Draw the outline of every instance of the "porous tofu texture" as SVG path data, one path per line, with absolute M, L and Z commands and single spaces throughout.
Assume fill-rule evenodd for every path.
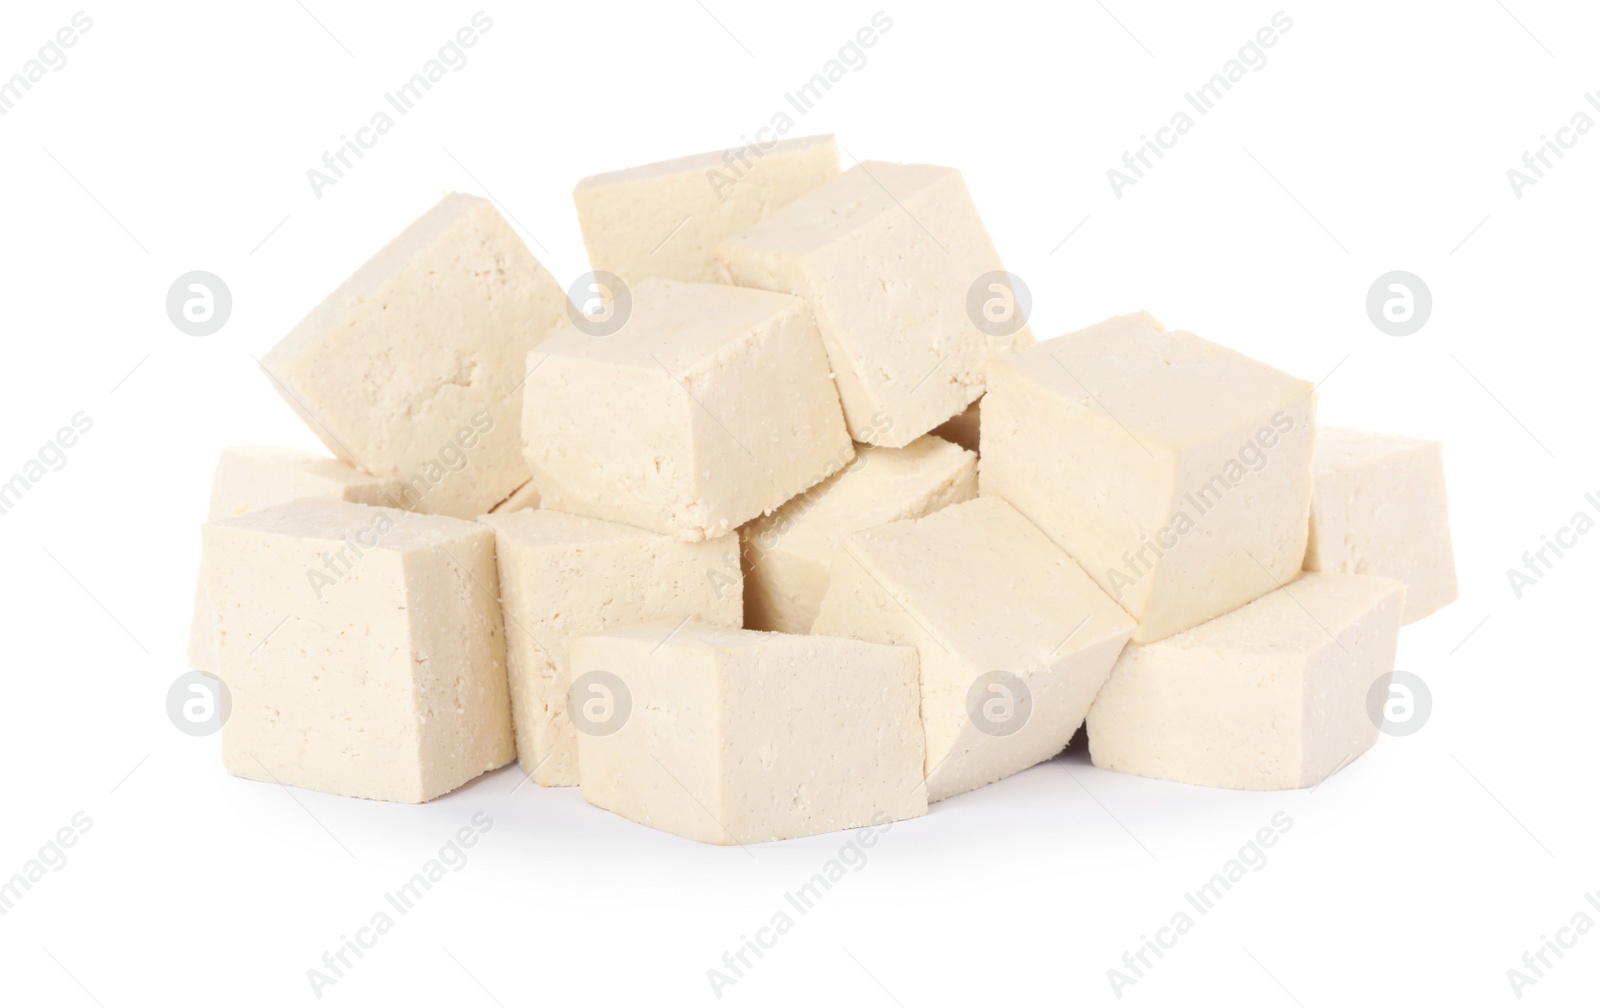
M 393 505 L 398 499 L 400 485 L 394 480 L 366 474 L 343 462 L 295 449 L 271 446 L 234 446 L 223 450 L 213 478 L 208 519 L 216 520 L 303 498 L 338 500 L 375 505 Z M 203 577 L 198 579 L 187 659 L 193 669 L 209 671 L 215 670 L 218 629 L 215 611 L 207 597 Z
M 918 816 L 926 812 L 916 653 L 910 649 L 827 637 L 774 634 L 662 622 L 574 639 L 570 650 L 575 677 L 599 669 L 616 675 L 625 689 L 628 712 L 608 734 L 579 732 L 580 772 L 584 799 L 643 824 L 711 844 L 745 844 L 798 837 Z
M 618 332 L 592 337 L 573 325 L 529 355 L 523 419 L 526 456 L 545 508 L 615 521 L 694 540 L 719 537 L 776 508 L 852 460 L 854 453 L 815 327 L 802 301 L 771 292 L 652 279 L 633 289 L 631 314 Z
M 740 532 L 746 566 L 747 609 L 746 624 L 751 629 L 808 634 L 826 588 L 835 554 L 846 536 L 867 527 L 924 515 L 977 495 L 976 455 L 939 438 L 928 434 L 904 448 L 860 446 L 855 459 L 842 471 L 784 504 L 776 512 L 745 525 Z
M 530 478 L 520 450 L 519 421 L 522 399 L 516 393 L 529 351 L 567 320 L 567 296 L 487 199 L 454 193 L 433 207 L 336 289 L 264 357 L 262 364 L 280 393 L 335 455 L 366 471 L 402 482 L 400 507 L 467 518 L 485 513 Z
M 970 299 L 975 286 L 982 288 L 981 305 L 995 296 L 986 279 L 1004 269 L 957 169 L 945 167 L 865 161 L 721 244 L 718 256 L 735 284 L 800 295 L 810 305 L 834 370 L 848 425 L 858 440 L 900 448 L 963 410 L 984 391 L 984 362 L 991 355 L 1033 342 L 1024 318 L 1000 335 L 990 335 L 975 322 Z
M 1133 640 L 1147 643 L 1175 634 L 1272 591 L 1299 572 L 1305 553 L 1315 401 L 1312 385 L 1189 333 L 1166 330 L 1149 315 L 1125 316 L 991 360 L 981 430 L 980 494 L 1005 498 L 1069 553 L 1101 587 L 1139 621 Z
M 598 633 L 616 626 L 662 619 L 676 622 L 688 619 L 733 628 L 741 627 L 743 588 L 735 536 L 692 543 L 624 525 L 545 510 L 524 510 L 481 518 L 495 533 L 501 597 L 506 621 L 508 668 L 519 763 L 528 776 L 542 786 L 577 786 L 577 733 L 568 715 L 568 642 L 575 636 Z
M 696 282 L 716 282 L 721 276 L 713 255 L 720 240 L 744 230 L 806 192 L 840 175 L 834 137 L 823 135 L 782 140 L 690 156 L 588 177 L 578 183 L 573 196 L 592 270 L 615 273 L 631 286 L 651 277 Z
M 1417 621 L 1457 599 L 1458 589 L 1449 525 L 1442 450 L 1439 442 L 1323 425 L 1319 429 L 1313 460 L 1313 489 L 1309 539 L 1305 570 L 1376 575 L 1398 579 L 1407 584 L 1405 622 Z
M 1055 756 L 1070 741 L 1133 629 L 1133 621 L 1065 554 L 1007 503 L 994 498 L 978 498 L 914 519 L 867 529 L 845 539 L 812 632 L 916 647 L 921 663 L 922 717 L 926 741 L 929 801 L 936 801 L 986 784 Z M 999 702 L 997 723 L 978 723 L 971 711 Z
M 206 524 L 203 530 L 204 578 L 218 611 L 222 634 L 216 671 L 231 693 L 232 711 L 222 730 L 223 757 L 230 774 L 349 796 L 405 802 L 426 802 L 514 758 L 492 529 L 477 523 L 342 502 L 301 500 Z
M 1375 687 L 1386 691 L 1395 660 L 1406 586 L 1391 579 L 1335 574 L 1310 574 L 1243 607 L 1157 643 L 1127 648 L 1088 715 L 1090 758 L 1101 768 L 1191 784 L 1250 790 L 1294 789 L 1315 785 L 1370 748 L 1380 732 L 1368 704 Z

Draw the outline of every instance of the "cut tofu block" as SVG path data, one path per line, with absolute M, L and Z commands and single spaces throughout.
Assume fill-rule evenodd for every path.
M 234 446 L 223 450 L 213 478 L 208 519 L 212 521 L 300 499 L 340 500 L 375 505 L 396 503 L 401 485 L 395 480 L 368 475 L 343 462 L 294 449 L 271 446 Z M 188 654 L 191 669 L 214 671 L 219 630 L 215 611 L 206 594 L 202 577 L 197 582 Z
M 933 434 L 975 453 L 979 451 L 980 444 L 981 396 L 962 412 L 934 429 Z
M 806 192 L 840 175 L 835 139 L 825 135 L 782 140 L 696 155 L 588 177 L 579 182 L 573 195 L 592 270 L 614 273 L 633 286 L 651 277 L 696 282 L 714 282 L 720 278 L 713 256 L 720 240 L 744 230 Z
M 402 508 L 473 518 L 509 496 L 530 477 L 521 455 L 519 386 L 530 349 L 567 321 L 567 296 L 488 200 L 454 193 L 432 208 L 344 282 L 262 360 L 275 387 L 333 453 L 363 470 L 402 481 Z
M 848 424 L 859 440 L 900 448 L 963 410 L 984 391 L 983 363 L 990 355 L 1033 342 L 1019 311 L 990 335 L 975 320 L 986 320 L 1003 267 L 958 171 L 947 167 L 869 162 L 860 164 L 723 243 L 718 255 L 735 284 L 801 295 L 811 307 L 831 360 Z
M 915 651 L 835 638 L 762 633 L 664 622 L 576 638 L 570 647 L 574 676 L 610 674 L 610 688 L 580 701 L 597 704 L 607 720 L 578 735 L 583 798 L 642 824 L 711 844 L 746 844 L 798 837 L 919 816 L 927 812 Z
M 1315 401 L 1312 385 L 1189 333 L 1167 331 L 1146 314 L 1122 317 L 991 360 L 983 412 L 979 492 L 1008 500 L 1070 554 L 1107 593 L 1139 621 L 1134 641 L 1154 642 L 1220 615 L 1281 586 L 1300 570 L 1305 553 Z
M 1369 695 L 1379 681 L 1386 683 L 1393 670 L 1405 593 L 1404 585 L 1391 579 L 1335 574 L 1310 574 L 1243 607 L 1160 642 L 1128 647 L 1088 714 L 1088 738 L 1092 761 L 1102 768 L 1183 783 L 1248 790 L 1294 789 L 1317 784 L 1372 746 L 1380 730 L 1369 712 Z
M 976 455 L 928 434 L 904 448 L 863 446 L 846 469 L 793 499 L 774 512 L 740 529 L 746 564 L 747 626 L 752 629 L 802 634 L 809 633 L 827 585 L 834 556 L 845 537 L 861 529 L 923 515 L 977 496 Z
M 509 680 L 519 763 L 531 779 L 543 786 L 577 786 L 577 733 L 568 715 L 568 642 L 573 637 L 658 619 L 679 622 L 688 619 L 738 629 L 742 620 L 742 584 L 735 536 L 692 543 L 628 526 L 546 510 L 524 510 L 481 518 L 495 531 L 501 597 L 506 623 Z
M 1058 547 L 1003 500 L 981 497 L 931 514 L 858 532 L 845 539 L 812 632 L 916 647 L 921 661 L 922 716 L 926 737 L 929 801 L 936 801 L 986 784 L 1055 756 L 1070 742 L 1133 629 L 1133 621 Z
M 238 776 L 344 795 L 404 802 L 425 802 L 514 759 L 493 531 L 478 523 L 343 502 L 301 500 L 207 524 L 203 529 L 204 573 L 208 593 L 218 609 L 222 634 L 217 672 L 232 694 L 232 714 L 221 730 L 226 769 Z
M 509 497 L 494 507 L 490 513 L 497 514 L 508 513 L 528 509 L 538 508 L 540 503 L 537 486 L 531 479 Z
M 691 540 L 718 537 L 775 508 L 838 469 L 854 456 L 816 327 L 801 300 L 772 292 L 652 279 L 634 289 L 631 313 L 620 330 L 606 337 L 589 336 L 575 326 L 563 330 L 529 355 L 523 428 L 527 456 L 544 508 L 625 523 Z
M 1441 446 L 1438 442 L 1345 428 L 1320 426 L 1313 458 L 1313 489 L 1309 543 L 1304 565 L 1306 570 L 1373 575 L 1401 580 L 1407 585 L 1405 623 L 1417 621 L 1457 599 L 1458 589 L 1450 533 Z

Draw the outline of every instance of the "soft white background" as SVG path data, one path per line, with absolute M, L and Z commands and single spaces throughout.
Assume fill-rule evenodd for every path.
M 440 884 L 323 999 L 327 1004 L 713 1004 L 706 971 L 769 919 L 845 840 L 838 834 L 746 850 L 703 847 L 587 807 L 575 790 L 518 789 L 514 767 L 422 808 L 346 800 L 227 778 L 214 739 L 186 738 L 167 721 L 163 700 L 182 658 L 210 467 L 226 443 L 317 445 L 252 362 L 354 267 L 448 189 L 492 194 L 564 284 L 586 269 L 569 190 L 581 175 L 739 143 L 883 6 L 895 25 L 790 134 L 833 132 L 852 158 L 959 165 L 1009 268 L 1030 284 L 1041 338 L 1139 307 L 1321 384 L 1323 419 L 1444 439 L 1462 599 L 1403 635 L 1399 664 L 1431 685 L 1435 711 L 1421 732 L 1380 745 L 1314 793 L 1246 794 L 1190 788 L 1098 772 L 1077 752 L 902 822 L 722 1000 L 747 1005 L 1113 1004 L 1110 969 L 1280 809 L 1295 821 L 1263 870 L 1248 877 L 1122 1000 L 1143 1005 L 1513 1004 L 1505 971 L 1575 914 L 1600 881 L 1594 789 L 1598 684 L 1593 631 L 1600 535 L 1589 536 L 1519 602 L 1504 573 L 1599 491 L 1594 406 L 1597 130 L 1518 200 L 1504 173 L 1586 103 L 1600 26 L 1593 5 L 1534 0 L 1286 5 L 1294 29 L 1145 179 L 1115 199 L 1104 174 L 1280 9 L 1269 4 L 1002 3 L 741 5 L 730 0 L 486 5 L 494 29 L 342 182 L 315 198 L 304 174 L 480 9 L 478 3 L 266 2 L 86 7 L 95 27 L 0 123 L 1 479 L 9 478 L 78 410 L 95 428 L 0 524 L 4 641 L 0 878 L 11 875 L 78 810 L 94 820 L 67 862 L 0 919 L 5 1004 L 295 1005 L 314 1001 L 305 974 L 480 809 L 494 820 L 465 868 Z M 218 273 L 233 289 L 234 316 L 216 336 L 189 338 L 166 319 L 167 286 L 193 268 Z M 1392 268 L 1423 276 L 1436 303 L 1428 325 L 1405 339 L 1379 334 L 1364 313 L 1368 285 Z M 78 6 L 33 1 L 0 12 L 0 77 L 15 72 Z M 1569 1006 L 1600 985 L 1600 936 L 1588 934 L 1524 1000 Z

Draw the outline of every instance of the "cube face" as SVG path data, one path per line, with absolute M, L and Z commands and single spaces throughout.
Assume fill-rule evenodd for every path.
M 427 801 L 513 759 L 492 532 L 473 523 L 345 503 L 303 500 L 208 524 L 204 529 L 206 591 L 218 607 L 222 633 L 217 673 L 232 693 L 232 714 L 222 730 L 225 765 L 234 775 L 352 796 L 407 802 Z
M 1129 646 L 1088 713 L 1090 754 L 1097 767 L 1196 785 L 1255 790 L 1302 788 L 1319 782 L 1370 748 L 1380 732 L 1368 709 L 1369 693 L 1392 672 L 1406 588 L 1391 579 L 1312 573 L 1237 610 L 1155 644 Z
M 740 534 L 747 566 L 747 625 L 752 629 L 801 634 L 811 632 L 837 550 L 848 535 L 865 528 L 924 515 L 977 495 L 975 455 L 930 434 L 903 448 L 863 446 L 848 467 L 770 514 L 743 527 Z
M 366 474 L 340 461 L 289 448 L 270 446 L 235 446 L 223 450 L 212 483 L 209 517 L 213 521 L 300 499 L 338 500 L 374 505 L 391 504 L 398 500 L 399 482 Z M 207 597 L 203 577 L 197 583 L 188 655 L 191 668 L 212 671 L 217 662 L 218 630 L 216 614 Z
M 749 227 L 806 192 L 840 175 L 833 136 L 812 136 L 701 154 L 585 178 L 579 182 L 573 195 L 592 269 L 614 273 L 633 286 L 651 277 L 694 282 L 715 282 L 721 279 L 714 255 L 718 242 Z
M 712 844 L 742 844 L 797 837 L 925 814 L 916 657 L 913 651 L 848 640 L 656 623 L 573 640 L 571 654 L 575 673 L 610 672 L 625 689 L 630 712 L 613 731 L 579 735 L 582 790 L 587 801 L 649 826 Z
M 430 210 L 341 285 L 262 360 L 276 388 L 334 454 L 366 470 L 402 482 L 400 506 L 429 513 L 475 517 L 507 497 L 528 479 L 519 441 L 520 398 L 514 393 L 530 350 L 566 320 L 567 296 L 487 200 L 454 193 Z
M 1457 599 L 1458 589 L 1450 535 L 1441 445 L 1435 442 L 1345 428 L 1320 427 L 1313 462 L 1313 492 L 1308 549 L 1304 565 L 1306 570 L 1374 575 L 1402 580 L 1407 586 L 1405 622 L 1419 620 Z
M 541 786 L 577 786 L 578 735 L 567 713 L 571 681 L 567 647 L 572 638 L 639 622 L 689 620 L 738 629 L 742 620 L 742 583 L 735 539 L 731 536 L 694 543 L 609 522 L 543 510 L 526 510 L 480 519 L 495 531 L 501 598 L 506 618 L 508 674 L 519 764 Z
M 1252 601 L 1293 577 L 1303 559 L 1302 515 L 1308 515 L 1315 401 L 1312 386 L 1187 333 L 1166 331 L 1146 315 L 1117 318 L 1082 332 L 1035 345 L 991 362 L 981 442 L 980 493 L 1007 499 L 1075 558 L 1106 592 L 1139 621 L 1133 640 L 1157 641 Z
M 1133 623 L 1067 555 L 1002 500 L 981 497 L 919 518 L 868 529 L 848 537 L 835 565 L 812 632 L 913 646 L 919 651 L 929 799 L 933 802 L 993 781 L 1052 757 L 1068 744 L 1133 629 Z
M 574 327 L 560 333 L 531 355 L 524 416 L 526 455 L 545 508 L 626 523 L 692 540 L 718 537 L 777 507 L 848 462 L 854 455 L 818 336 L 802 302 L 783 295 L 724 286 L 649 280 L 634 290 L 631 314 L 620 330 L 607 337 L 589 336 Z
M 721 245 L 718 256 L 735 284 L 796 294 L 810 305 L 832 364 L 848 426 L 858 440 L 899 448 L 961 412 L 984 390 L 983 365 L 989 356 L 1031 343 L 1032 335 L 1015 304 L 1001 306 L 1010 314 L 981 328 L 971 304 L 976 289 L 982 306 L 1001 295 L 1014 296 L 1008 287 L 985 289 L 986 278 L 999 284 L 1004 269 L 957 170 L 943 167 L 868 162 L 858 165 Z

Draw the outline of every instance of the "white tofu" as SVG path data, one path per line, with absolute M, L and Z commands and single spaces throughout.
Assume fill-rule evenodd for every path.
M 509 497 L 492 508 L 490 513 L 495 514 L 508 513 L 528 509 L 538 508 L 540 503 L 537 486 L 531 479 Z
M 720 240 L 744 230 L 806 192 L 840 175 L 834 137 L 825 135 L 773 141 L 764 149 L 760 145 L 710 152 L 592 176 L 579 181 L 573 195 L 592 270 L 614 273 L 633 286 L 651 277 L 698 282 L 715 282 L 721 277 L 713 256 Z
M 475 518 L 509 496 L 530 477 L 521 455 L 518 388 L 529 351 L 567 319 L 567 296 L 487 199 L 454 193 L 432 208 L 346 280 L 265 357 L 262 364 L 280 393 L 335 455 L 369 472 L 402 481 L 402 507 L 426 512 Z
M 1125 316 L 991 360 L 983 412 L 979 493 L 1005 498 L 1060 545 L 1139 622 L 1133 640 L 1148 643 L 1178 633 L 1274 590 L 1301 570 L 1310 504 L 1310 473 L 1315 403 L 1312 385 L 1186 332 L 1169 332 L 1144 314 Z
M 746 565 L 746 626 L 752 629 L 802 634 L 809 633 L 827 585 L 835 553 L 846 536 L 861 529 L 927 514 L 977 495 L 976 455 L 928 434 L 904 448 L 862 446 L 847 468 L 781 506 L 776 512 L 745 525 L 740 531 Z
M 773 634 L 669 622 L 644 625 L 573 640 L 570 657 L 575 677 L 606 671 L 621 682 L 588 698 L 606 718 L 579 735 L 580 773 L 584 799 L 642 824 L 710 844 L 746 844 L 799 837 L 919 816 L 926 813 L 916 656 L 913 650 L 826 637 Z
M 1070 742 L 1133 629 L 1133 621 L 1058 547 L 1003 500 L 980 498 L 916 518 L 858 532 L 845 539 L 812 632 L 914 646 L 919 653 L 929 801 L 936 801 L 986 784 L 1055 756 Z
M 825 478 L 854 456 L 818 334 L 803 302 L 772 292 L 652 279 L 634 289 L 631 313 L 619 332 L 599 338 L 569 326 L 536 350 L 529 357 L 523 420 L 527 456 L 544 508 L 620 522 L 693 540 L 723 536 Z
M 1306 570 L 1374 575 L 1402 580 L 1407 586 L 1404 622 L 1418 621 L 1457 599 L 1458 589 L 1449 525 L 1442 452 L 1439 442 L 1323 425 L 1318 431 L 1313 460 L 1313 488 L 1309 542 L 1304 566 Z
M 231 692 L 232 711 L 221 732 L 227 771 L 241 777 L 372 799 L 422 803 L 514 759 L 492 530 L 474 522 L 334 501 L 301 500 L 206 524 L 202 533 L 207 591 L 218 609 L 222 635 L 216 672 Z
M 981 396 L 963 411 L 932 430 L 934 435 L 956 444 L 967 450 L 978 453 L 980 446 L 981 412 Z
M 995 336 L 979 328 L 970 298 L 981 287 L 979 307 L 995 298 L 985 279 L 1004 269 L 957 169 L 866 161 L 722 243 L 718 254 L 735 284 L 797 294 L 810 304 L 832 364 L 849 427 L 861 441 L 901 448 L 962 411 L 984 391 L 983 365 L 988 356 L 1033 342 L 1021 312 Z
M 1334 574 L 1310 574 L 1243 607 L 1160 642 L 1127 648 L 1088 716 L 1089 748 L 1096 767 L 1196 785 L 1253 790 L 1300 789 L 1318 783 L 1373 746 L 1380 729 L 1368 706 L 1376 683 L 1387 683 L 1394 666 L 1406 586 L 1390 579 Z
M 396 480 L 368 475 L 343 462 L 295 449 L 271 446 L 234 446 L 223 450 L 213 478 L 208 519 L 212 521 L 299 499 L 339 500 L 374 505 L 394 505 L 398 500 L 401 486 Z M 198 578 L 188 652 L 190 668 L 209 672 L 215 669 L 218 632 L 216 614 L 206 594 L 203 578 Z
M 742 582 L 734 535 L 693 543 L 615 523 L 545 510 L 523 510 L 479 519 L 494 529 L 501 598 L 506 623 L 508 672 L 519 763 L 531 779 L 543 786 L 577 786 L 577 734 L 567 713 L 569 639 L 650 620 L 692 620 L 738 629 L 742 619 Z

